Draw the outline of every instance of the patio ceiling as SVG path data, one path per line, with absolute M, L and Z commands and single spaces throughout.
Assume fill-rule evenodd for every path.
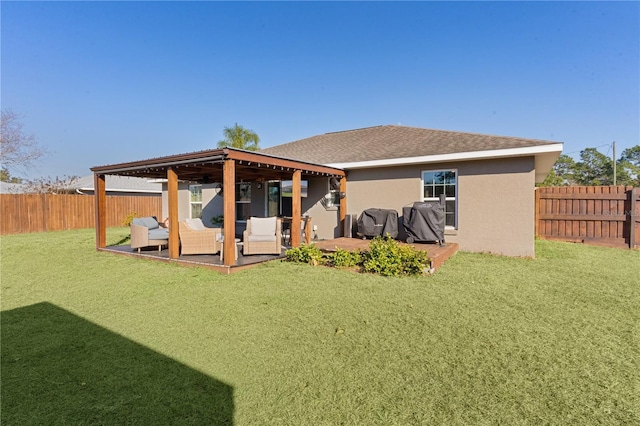
M 277 157 L 259 153 L 232 148 L 222 148 L 175 155 L 117 164 L 92 167 L 91 171 L 98 174 L 143 177 L 149 179 L 166 179 L 168 170 L 173 170 L 181 181 L 188 181 L 202 183 L 223 181 L 223 165 L 226 160 L 235 160 L 235 169 L 236 181 L 283 180 L 291 179 L 293 171 L 300 170 L 303 178 L 316 177 L 344 177 L 345 173 L 342 169 Z

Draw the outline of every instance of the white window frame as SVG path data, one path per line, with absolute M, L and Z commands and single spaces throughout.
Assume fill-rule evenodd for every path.
M 420 179 L 421 183 L 420 192 L 421 190 L 420 198 L 424 201 L 437 201 L 440 199 L 437 197 L 424 197 L 424 190 L 425 186 L 424 175 L 426 173 L 451 172 L 455 173 L 455 197 L 445 197 L 445 201 L 454 201 L 455 208 L 454 217 L 454 226 L 445 225 L 445 229 L 458 229 L 458 193 L 459 177 L 457 168 L 445 168 L 443 169 L 425 169 L 421 171 Z
M 200 211 L 202 212 L 203 205 L 202 196 L 202 185 L 200 184 L 190 184 L 189 187 L 189 217 L 193 219 L 193 206 L 196 205 L 200 205 Z M 193 190 L 197 187 L 201 188 L 200 189 L 200 200 L 198 201 L 194 201 L 193 198 L 194 193 Z M 201 216 L 201 215 L 197 217 L 198 218 L 202 217 Z

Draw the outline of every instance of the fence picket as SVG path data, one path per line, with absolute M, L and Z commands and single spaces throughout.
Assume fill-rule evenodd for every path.
M 95 227 L 95 208 L 94 197 L 90 195 L 68 194 L 0 194 L 0 235 L 72 229 L 89 228 Z M 127 215 L 137 211 L 139 216 L 155 216 L 160 219 L 162 211 L 162 199 L 158 196 L 107 196 L 107 227 L 121 226 Z
M 536 237 L 569 241 L 577 241 L 619 247 L 625 246 L 631 248 L 639 246 L 640 232 L 640 189 L 622 186 L 600 186 L 598 187 L 563 187 L 537 188 L 535 197 L 536 207 Z M 554 208 L 549 207 L 554 203 Z

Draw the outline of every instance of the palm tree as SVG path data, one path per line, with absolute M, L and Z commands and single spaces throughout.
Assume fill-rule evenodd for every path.
M 254 151 L 259 151 L 259 136 L 254 132 L 244 128 L 236 123 L 233 127 L 224 127 L 223 134 L 225 139 L 218 142 L 218 148 L 230 147 Z

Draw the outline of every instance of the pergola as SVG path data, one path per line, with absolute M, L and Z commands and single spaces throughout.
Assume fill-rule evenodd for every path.
M 292 201 L 291 246 L 300 246 L 301 224 L 301 178 L 323 177 L 340 179 L 340 192 L 346 193 L 346 175 L 342 169 L 304 162 L 233 148 L 224 148 L 155 158 L 139 161 L 93 167 L 95 190 L 96 232 L 96 249 L 106 248 L 106 200 L 105 175 L 131 176 L 152 179 L 167 179 L 168 192 L 169 240 L 169 258 L 174 259 L 179 257 L 178 210 L 178 182 L 222 182 L 224 223 L 223 228 L 225 253 L 234 253 L 236 208 L 235 189 L 236 181 L 249 182 L 272 180 L 291 180 L 293 184 Z M 340 199 L 340 221 L 343 225 L 346 214 L 346 196 Z M 224 266 L 233 266 L 236 262 L 235 256 L 224 256 Z

